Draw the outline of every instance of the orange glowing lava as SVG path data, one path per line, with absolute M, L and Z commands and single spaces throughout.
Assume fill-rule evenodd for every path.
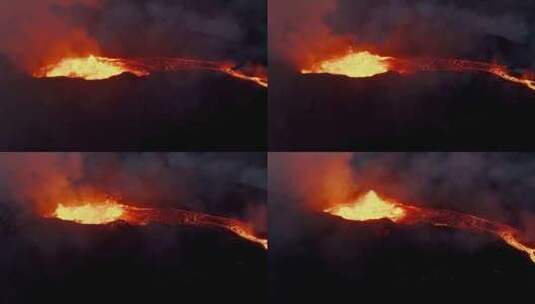
M 54 216 L 62 220 L 73 221 L 83 224 L 104 224 L 119 220 L 124 213 L 123 207 L 119 204 L 109 201 L 102 203 L 85 203 L 79 206 L 65 206 L 59 203 L 54 213 Z
M 263 239 L 255 236 L 250 226 L 237 223 L 229 226 L 229 229 L 236 234 L 241 237 L 250 241 L 255 242 L 261 245 L 267 250 L 268 248 L 268 241 L 267 239 Z
M 233 68 L 229 66 L 223 67 L 219 70 L 233 77 L 249 81 L 251 81 L 263 87 L 267 88 L 268 86 L 268 80 L 267 76 L 263 75 L 254 76 L 248 75 L 245 74 L 233 69 Z
M 429 58 L 422 58 L 404 59 L 392 57 L 386 57 L 374 54 L 367 51 L 356 52 L 352 51 L 343 56 L 318 62 L 314 64 L 310 67 L 301 71 L 303 74 L 320 73 L 324 73 L 338 75 L 343 75 L 354 78 L 365 77 L 370 77 L 390 71 L 402 74 L 421 72 L 437 71 L 464 72 L 474 72 L 487 73 L 493 75 L 510 82 L 523 85 L 531 90 L 535 90 L 535 79 L 532 72 L 526 72 L 522 75 L 515 76 L 506 66 L 494 63 L 457 59 Z
M 75 58 L 66 58 L 55 64 L 50 65 L 43 68 L 33 75 L 38 78 L 47 77 L 60 77 L 79 78 L 87 80 L 99 80 L 106 79 L 127 72 L 140 76 L 146 76 L 154 72 L 186 70 L 204 70 L 213 71 L 226 74 L 239 79 L 252 82 L 263 87 L 268 87 L 268 82 L 267 73 L 261 68 L 257 68 L 252 72 L 248 73 L 235 68 L 236 64 L 227 62 L 221 62 L 180 58 L 172 58 L 162 57 L 130 59 L 122 58 L 109 58 L 90 55 L 89 57 Z
M 345 219 L 359 221 L 373 220 L 386 218 L 395 222 L 403 218 L 406 214 L 405 210 L 401 207 L 394 203 L 389 202 L 380 198 L 374 191 L 370 191 L 359 198 L 351 204 L 343 205 L 337 205 L 324 211 L 328 213 L 339 216 Z
M 388 61 L 391 57 L 384 57 L 373 54 L 367 51 L 355 52 L 352 51 L 344 56 L 319 62 L 307 69 L 303 69 L 302 73 L 306 74 L 315 73 L 325 73 L 339 75 L 344 75 L 350 77 L 369 77 L 389 71 L 389 65 Z
M 244 239 L 261 245 L 264 249 L 268 250 L 268 240 L 255 235 L 254 229 L 247 223 L 235 219 L 178 209 L 167 209 L 145 208 L 136 207 L 117 203 L 116 201 L 108 200 L 103 202 L 83 203 L 73 206 L 65 206 L 59 203 L 51 217 L 69 221 L 73 221 L 82 224 L 105 224 L 120 220 L 135 225 L 146 225 L 153 222 L 174 225 L 188 225 L 193 226 L 218 228 L 227 230 L 235 234 Z
M 535 242 L 529 242 L 525 236 L 517 229 L 507 225 L 490 221 L 482 218 L 449 210 L 438 210 L 418 207 L 383 199 L 373 191 L 370 191 L 350 204 L 342 204 L 324 210 L 324 212 L 352 221 L 364 221 L 386 219 L 398 224 L 411 225 L 421 223 L 425 223 L 433 225 L 453 228 L 480 233 L 485 233 L 493 235 L 500 238 L 510 246 L 529 255 L 530 259 L 535 263 Z
M 90 55 L 90 56 L 78 58 L 66 58 L 55 64 L 47 66 L 34 76 L 39 77 L 58 77 L 81 78 L 87 80 L 100 80 L 105 79 L 127 72 L 140 76 L 146 75 L 147 73 L 141 70 L 135 70 L 128 67 L 116 59 L 101 57 Z

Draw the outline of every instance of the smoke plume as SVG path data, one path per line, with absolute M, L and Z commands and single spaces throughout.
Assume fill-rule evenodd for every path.
M 221 1 L 214 0 L 204 1 L 188 1 L 146 0 L 136 1 L 114 0 L 23 0 L 15 2 L 3 2 L 0 6 L 0 35 L 4 38 L 0 42 L 0 52 L 6 55 L 20 67 L 32 72 L 46 64 L 55 62 L 64 57 L 93 54 L 128 57 L 153 56 L 178 56 L 216 60 L 236 60 L 242 62 L 266 63 L 266 10 L 264 1 L 245 1 L 241 0 Z
M 261 230 L 265 230 L 267 214 L 265 204 L 266 178 L 265 173 L 266 157 L 259 153 L 126 153 L 5 153 L 0 155 L 0 205 L 7 210 L 23 211 L 19 215 L 42 215 L 52 212 L 59 202 L 75 204 L 94 199 L 116 198 L 124 203 L 147 207 L 179 208 L 240 218 L 253 222 Z
M 300 65 L 307 64 L 306 57 L 317 56 L 328 57 L 337 46 L 341 52 L 351 46 L 380 52 L 385 55 L 410 57 L 423 56 L 447 56 L 499 61 L 505 63 L 525 67 L 534 66 L 535 38 L 533 13 L 535 9 L 535 4 L 524 1 L 461 1 L 457 0 L 437 1 L 420 0 L 414 1 L 382 0 L 368 0 L 364 1 L 338 0 L 295 1 L 290 5 L 281 0 L 275 0 L 270 3 L 270 20 L 272 29 L 270 49 L 278 56 Z M 331 42 L 346 39 L 345 46 Z M 298 12 L 308 12 L 298 18 L 294 18 Z

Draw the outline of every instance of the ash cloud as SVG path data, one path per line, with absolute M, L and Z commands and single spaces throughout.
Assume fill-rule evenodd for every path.
M 0 191 L 5 217 L 41 215 L 52 211 L 60 200 L 68 202 L 98 197 L 114 197 L 125 203 L 151 207 L 163 207 L 180 208 L 241 218 L 251 222 L 264 231 L 267 219 L 265 195 L 266 190 L 265 155 L 260 153 L 94 153 L 5 153 L 0 156 Z
M 213 0 L 207 1 L 176 1 L 156 0 L 138 1 L 108 0 L 100 9 L 91 11 L 87 27 L 88 31 L 99 43 L 103 49 L 113 54 L 132 56 L 182 56 L 206 59 L 232 59 L 244 61 L 251 60 L 256 62 L 265 63 L 266 10 L 264 1 L 255 0 L 251 1 L 236 0 L 228 1 Z

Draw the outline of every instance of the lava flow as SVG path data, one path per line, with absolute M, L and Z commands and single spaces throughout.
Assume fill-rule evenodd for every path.
M 112 58 L 102 57 L 92 55 L 85 57 L 65 58 L 57 63 L 46 66 L 32 75 L 39 78 L 50 77 L 60 77 L 79 78 L 87 80 L 98 80 L 107 79 L 120 74 L 127 72 L 140 76 L 146 76 L 153 72 L 182 70 L 191 69 L 216 71 L 227 74 L 233 77 L 252 82 L 264 87 L 268 87 L 267 73 L 261 68 L 255 68 L 250 74 L 239 68 L 234 64 L 227 62 L 222 62 L 195 60 L 179 58 L 144 58 L 134 59 Z
M 247 223 L 234 219 L 200 213 L 191 211 L 176 209 L 164 209 L 142 208 L 121 204 L 115 201 L 109 200 L 99 202 L 85 202 L 76 206 L 66 206 L 62 204 L 58 204 L 51 216 L 63 220 L 76 222 L 82 224 L 105 224 L 117 221 L 123 221 L 135 225 L 144 225 L 154 222 L 163 223 L 173 225 L 177 224 L 207 227 L 214 227 L 228 230 L 239 236 L 252 242 L 260 244 L 263 248 L 268 249 L 268 240 L 255 236 L 253 228 Z
M 343 75 L 350 77 L 370 77 L 390 71 L 402 74 L 430 71 L 473 72 L 479 72 L 491 74 L 507 81 L 523 85 L 532 90 L 535 90 L 535 80 L 534 73 L 528 71 L 524 71 L 523 75 L 515 76 L 507 66 L 494 63 L 456 59 L 428 58 L 404 59 L 381 56 L 365 51 L 351 51 L 342 56 L 318 62 L 314 64 L 310 67 L 301 71 L 303 74 L 320 73 Z
M 133 73 L 138 76 L 144 76 L 148 73 L 142 70 L 137 70 L 129 67 L 122 62 L 116 59 L 101 57 L 91 55 L 87 57 L 77 58 L 66 58 L 55 64 L 44 67 L 38 72 L 33 75 L 36 77 L 58 77 L 81 78 L 87 80 L 100 80 L 105 79 L 127 72 Z
M 527 239 L 519 230 L 504 224 L 494 222 L 478 217 L 449 210 L 437 210 L 413 206 L 383 199 L 373 191 L 370 191 L 349 204 L 337 205 L 331 208 L 325 209 L 324 212 L 352 221 L 366 221 L 383 219 L 387 219 L 397 224 L 401 224 L 412 225 L 420 223 L 425 223 L 437 226 L 441 226 L 481 233 L 485 233 L 494 235 L 500 238 L 510 246 L 520 251 L 526 252 L 535 264 L 535 243 L 529 243 Z
M 341 57 L 318 62 L 308 69 L 303 69 L 302 73 L 306 74 L 317 73 L 324 73 L 349 76 L 357 78 L 362 77 L 369 77 L 388 72 L 390 68 L 388 61 L 391 57 L 384 57 L 370 53 L 366 51 L 360 52 L 353 52 Z

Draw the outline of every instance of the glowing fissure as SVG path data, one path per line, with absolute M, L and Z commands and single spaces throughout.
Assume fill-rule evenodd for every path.
M 87 80 L 98 80 L 107 79 L 125 72 L 129 72 L 139 76 L 146 76 L 155 72 L 184 70 L 191 69 L 216 71 L 227 74 L 233 77 L 252 82 L 263 87 L 268 87 L 267 73 L 258 71 L 250 75 L 243 71 L 237 69 L 235 64 L 228 62 L 223 62 L 196 60 L 179 58 L 149 58 L 129 59 L 100 57 L 91 55 L 86 57 L 69 58 L 65 58 L 57 63 L 46 66 L 33 75 L 38 78 L 49 77 L 60 77 L 79 78 Z
M 507 81 L 523 85 L 531 90 L 535 90 L 535 79 L 532 72 L 526 71 L 521 75 L 515 76 L 507 66 L 494 63 L 457 59 L 429 58 L 403 59 L 392 57 L 386 57 L 374 54 L 367 51 L 352 51 L 347 54 L 315 63 L 310 67 L 302 70 L 302 74 L 319 73 L 323 73 L 339 75 L 344 75 L 350 77 L 370 77 L 390 71 L 402 74 L 431 71 L 472 72 L 478 72 L 491 74 Z
M 480 233 L 484 233 L 491 234 L 502 239 L 510 246 L 529 255 L 530 259 L 535 263 L 535 248 L 519 230 L 504 224 L 494 222 L 478 217 L 454 211 L 424 208 L 400 203 L 383 199 L 373 191 L 369 192 L 358 198 L 353 203 L 337 205 L 331 208 L 325 209 L 324 212 L 352 221 L 366 221 L 383 219 L 387 219 L 397 224 L 412 225 L 420 223 L 424 223 Z
M 66 206 L 61 203 L 57 205 L 56 209 L 51 216 L 60 219 L 68 221 L 73 221 L 82 224 L 105 224 L 120 220 L 135 225 L 145 225 L 154 222 L 175 225 L 188 225 L 206 227 L 214 227 L 224 229 L 230 231 L 246 240 L 260 244 L 263 248 L 268 249 L 268 240 L 256 236 L 253 227 L 244 222 L 234 219 L 178 209 L 165 209 L 143 208 L 126 205 L 110 200 L 106 200 L 101 202 L 83 202 L 75 206 Z

